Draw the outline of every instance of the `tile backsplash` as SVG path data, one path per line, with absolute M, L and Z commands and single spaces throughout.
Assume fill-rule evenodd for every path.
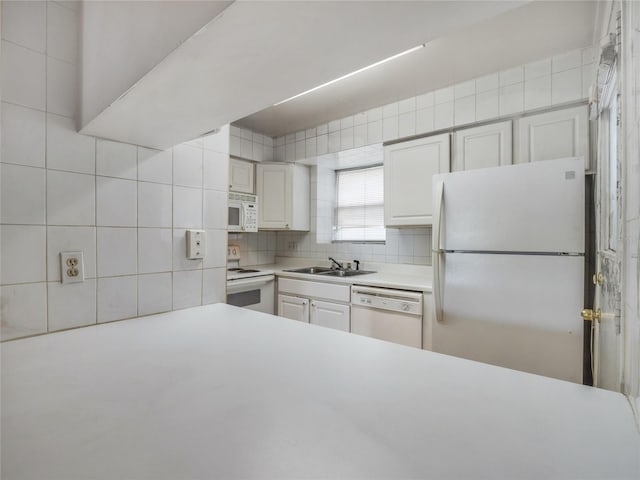
M 226 273 L 226 217 L 229 126 L 222 129 L 218 134 L 162 151 L 80 135 L 75 129 L 78 34 L 72 27 L 78 25 L 79 2 L 6 2 L 2 2 L 2 121 L 0 238 L 1 242 L 0 309 L 2 340 L 215 302 L 224 301 Z M 81 250 L 84 256 L 85 282 L 63 285 L 60 281 L 59 252 Z M 208 249 L 204 260 L 186 260 L 185 232 L 187 228 L 206 229 Z

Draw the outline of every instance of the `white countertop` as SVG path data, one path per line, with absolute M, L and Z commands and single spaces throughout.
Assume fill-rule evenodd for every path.
M 375 273 L 360 275 L 349 277 L 332 277 L 323 275 L 298 273 L 285 271 L 306 266 L 322 266 L 327 263 L 323 261 L 308 261 L 299 267 L 295 265 L 288 265 L 280 263 L 265 265 L 248 266 L 243 268 L 248 268 L 273 271 L 276 275 L 307 280 L 355 285 L 361 285 L 427 292 L 432 292 L 432 282 L 431 271 L 429 267 L 424 267 L 425 273 L 418 274 L 414 272 L 406 273 L 399 271 L 380 271 Z M 369 266 L 365 269 L 369 270 Z
M 627 399 L 619 394 L 438 354 L 219 304 L 2 343 L 2 479 L 133 479 L 300 478 L 569 479 L 640 479 L 640 440 Z

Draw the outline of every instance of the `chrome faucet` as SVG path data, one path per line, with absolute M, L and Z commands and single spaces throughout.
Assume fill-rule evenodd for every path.
M 344 268 L 342 264 L 338 262 L 333 258 L 332 257 L 328 257 L 328 258 L 332 263 L 336 265 L 339 270 L 344 270 Z

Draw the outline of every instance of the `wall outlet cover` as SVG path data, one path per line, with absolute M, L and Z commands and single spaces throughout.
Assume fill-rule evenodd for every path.
M 63 284 L 72 283 L 80 283 L 84 281 L 84 272 L 83 251 L 76 251 L 74 252 L 61 252 L 60 255 L 61 277 L 61 281 Z

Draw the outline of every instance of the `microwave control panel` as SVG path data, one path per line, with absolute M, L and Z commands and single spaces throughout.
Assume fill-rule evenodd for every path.
M 254 204 L 249 203 L 245 204 L 244 227 L 243 231 L 250 232 L 258 232 L 258 219 L 257 204 L 253 203 Z

